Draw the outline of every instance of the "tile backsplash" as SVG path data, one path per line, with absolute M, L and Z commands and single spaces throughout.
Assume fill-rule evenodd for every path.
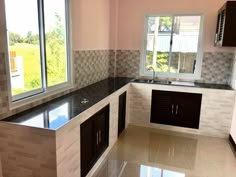
M 116 51 L 114 50 L 110 50 L 109 55 L 109 70 L 108 68 L 109 72 L 109 77 L 115 77 L 116 75 L 115 71 L 116 65 Z
M 2 53 L 0 53 L 0 116 L 2 112 L 3 113 L 6 113 L 8 110 L 8 95 L 7 78 L 5 61 L 4 54 Z
M 201 82 L 206 83 L 221 84 L 229 84 L 230 82 L 231 77 L 232 73 L 232 67 L 234 59 L 234 53 L 224 52 L 205 52 L 204 55 L 202 63 L 202 67 L 201 80 L 198 81 Z M 117 50 L 116 63 L 116 70 L 117 76 L 130 77 L 139 77 L 140 54 L 140 50 Z
M 231 83 L 232 88 L 236 90 L 236 56 L 234 56 L 232 67 L 232 72 L 231 81 L 230 85 Z
M 109 71 L 109 66 L 114 67 L 113 65 L 110 65 L 110 50 L 88 50 L 86 51 L 75 51 L 74 54 L 74 80 L 75 86 L 77 89 L 82 88 L 89 85 L 102 80 L 108 78 L 110 74 Z M 112 61 L 112 56 L 111 59 Z M 110 71 L 111 73 L 111 68 Z
M 229 84 L 230 82 L 231 77 L 232 73 L 232 67 L 233 63 L 234 55 L 233 53 L 221 52 L 215 52 L 217 53 L 209 52 L 205 52 L 204 55 L 202 65 L 201 81 L 206 83 L 225 84 Z
M 73 71 L 74 73 L 74 88 L 53 95 L 48 97 L 23 106 L 12 110 L 10 110 L 8 99 L 7 76 L 6 71 L 4 54 L 0 53 L 0 116 L 0 120 L 6 117 L 23 111 L 32 107 L 34 107 L 48 101 L 78 89 L 94 83 L 107 78 L 116 76 L 121 77 L 139 77 L 140 57 L 140 50 L 89 50 L 87 51 L 74 51 L 73 55 L 74 55 Z M 217 52 L 217 53 L 206 52 L 204 55 L 202 67 L 202 78 L 201 82 L 224 84 L 230 83 L 231 77 L 235 82 L 231 83 L 236 83 L 236 74 L 232 75 L 232 69 L 235 63 L 234 58 L 234 54 L 232 53 Z
M 116 57 L 116 76 L 123 77 L 135 77 L 139 75 L 140 57 L 140 51 L 136 50 L 117 50 Z

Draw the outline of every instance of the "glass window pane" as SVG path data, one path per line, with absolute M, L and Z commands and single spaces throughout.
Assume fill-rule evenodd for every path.
M 198 48 L 198 44 L 200 27 L 200 23 L 201 17 L 199 16 L 176 16 L 174 22 L 173 40 L 171 57 L 171 61 L 170 72 L 177 73 L 194 73 L 195 65 L 197 57 Z
M 172 21 L 172 17 L 170 16 L 162 16 L 158 17 L 148 17 L 148 29 L 147 36 L 146 57 L 146 67 L 147 71 L 150 67 L 152 67 L 158 72 L 168 72 L 169 70 L 169 66 L 168 68 L 169 62 L 170 41 L 171 39 Z
M 67 63 L 66 40 L 66 27 L 65 4 L 65 0 L 45 0 L 44 3 L 44 10 L 46 41 L 46 56 L 47 72 L 48 86 L 51 86 L 66 82 L 67 80 Z
M 37 0 L 5 0 L 6 12 L 6 17 L 8 33 L 9 49 L 9 58 L 11 78 L 11 82 L 12 94 L 13 96 L 29 92 L 37 89 L 42 88 L 41 71 L 40 53 L 39 38 L 38 13 Z

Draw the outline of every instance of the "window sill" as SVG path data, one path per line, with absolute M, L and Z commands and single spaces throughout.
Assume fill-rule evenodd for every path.
M 74 88 L 73 85 L 74 84 L 68 83 L 64 84 L 63 84 L 58 87 L 53 87 L 48 90 L 44 92 L 21 100 L 10 102 L 10 110 L 13 110 L 21 107 L 26 106 L 32 103 L 40 101 L 40 102 L 45 103 L 42 100 L 50 97 L 61 93 L 67 91 L 68 91 Z

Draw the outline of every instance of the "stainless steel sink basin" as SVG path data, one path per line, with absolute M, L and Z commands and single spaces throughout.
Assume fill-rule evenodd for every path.
M 144 79 L 135 79 L 132 81 L 140 83 L 150 83 L 154 84 L 169 85 L 183 86 L 187 86 L 194 87 L 195 85 L 195 83 L 191 82 L 176 81 L 160 80 Z
M 155 80 L 154 83 L 157 84 L 170 85 L 171 83 L 171 81 L 163 80 Z
M 195 83 L 191 82 L 187 82 L 177 81 L 172 81 L 171 84 L 172 85 L 187 86 L 195 86 Z
M 151 79 L 135 79 L 132 81 L 136 82 L 143 83 L 153 83 L 153 80 Z
M 135 79 L 132 81 L 140 83 L 148 83 L 159 84 L 168 85 L 172 83 L 169 81 L 163 80 L 159 80 L 145 79 Z

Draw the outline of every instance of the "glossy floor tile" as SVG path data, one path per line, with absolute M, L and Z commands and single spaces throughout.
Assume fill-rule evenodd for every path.
M 94 177 L 236 177 L 236 157 L 227 139 L 216 138 L 165 131 L 133 126 L 129 126 L 124 133 L 120 136 L 118 141 L 112 149 L 108 157 L 94 175 Z

